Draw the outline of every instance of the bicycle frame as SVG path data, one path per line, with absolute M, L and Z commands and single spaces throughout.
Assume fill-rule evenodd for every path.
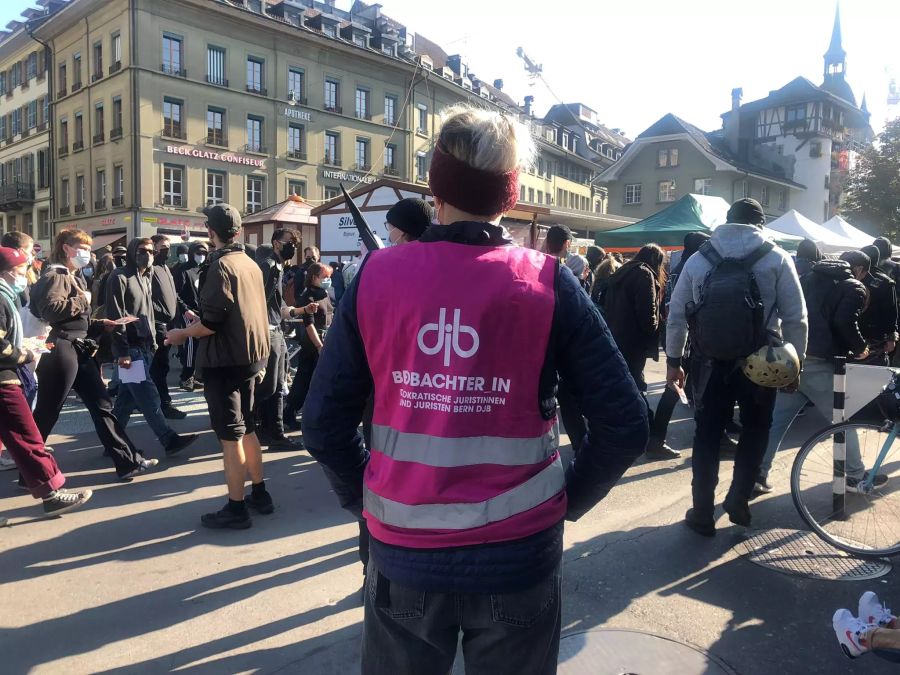
M 867 471 L 859 486 L 860 492 L 869 493 L 873 490 L 875 477 L 881 468 L 888 453 L 900 432 L 900 423 L 887 421 L 885 425 L 885 430 L 889 424 L 891 428 L 888 436 L 871 469 Z

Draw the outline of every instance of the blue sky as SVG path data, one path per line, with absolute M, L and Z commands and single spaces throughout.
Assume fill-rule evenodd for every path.
M 669 111 L 709 131 L 721 126 L 719 115 L 730 107 L 730 89 L 742 86 L 745 102 L 759 98 L 801 75 L 821 84 L 823 68 L 822 57 L 829 43 L 834 17 L 833 0 L 755 0 L 751 3 L 717 0 L 568 0 L 541 1 L 475 0 L 381 0 L 385 13 L 443 46 L 450 53 L 463 53 L 476 76 L 489 81 L 502 77 L 507 92 L 518 101 L 533 94 L 539 114 L 558 100 L 583 102 L 598 111 L 600 121 L 634 136 Z M 842 5 L 843 45 L 848 54 L 847 78 L 859 100 L 865 91 L 876 132 L 882 128 L 886 117 L 900 115 L 898 108 L 890 112 L 886 103 L 889 68 L 900 81 L 900 49 L 898 45 L 900 3 L 883 0 L 844 0 Z M 552 92 L 541 82 L 530 83 L 515 52 L 520 45 L 543 69 Z M 3 0 L 0 12 L 3 25 L 31 4 L 17 0 Z M 349 8 L 353 0 L 337 0 L 340 7 Z

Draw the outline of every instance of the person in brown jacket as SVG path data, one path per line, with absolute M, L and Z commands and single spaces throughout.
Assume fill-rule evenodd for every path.
M 228 490 L 228 502 L 221 511 L 202 515 L 202 525 L 212 528 L 246 529 L 252 525 L 247 506 L 262 514 L 271 514 L 275 507 L 263 480 L 262 452 L 256 433 L 253 411 L 255 385 L 262 379 L 270 350 L 269 327 L 262 274 L 258 266 L 235 240 L 241 229 L 241 218 L 237 209 L 227 203 L 205 208 L 210 239 L 215 248 L 200 271 L 199 294 L 200 320 L 188 327 L 168 331 L 166 342 L 171 345 L 182 345 L 190 336 L 197 340 L 196 368 L 202 370 L 205 396 L 210 413 L 211 425 L 222 446 L 226 481 Z M 245 483 L 248 473 L 252 483 L 251 493 L 245 497 Z

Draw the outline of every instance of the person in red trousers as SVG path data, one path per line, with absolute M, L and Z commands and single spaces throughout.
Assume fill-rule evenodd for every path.
M 45 515 L 59 515 L 78 508 L 88 501 L 93 493 L 90 489 L 78 492 L 62 489 L 65 479 L 52 455 L 46 452 L 42 437 L 36 425 L 27 399 L 28 393 L 36 384 L 28 365 L 34 360 L 35 354 L 23 346 L 23 329 L 19 312 L 18 297 L 25 285 L 28 260 L 18 249 L 0 248 L 0 439 L 19 469 L 25 485 L 34 497 L 42 500 Z

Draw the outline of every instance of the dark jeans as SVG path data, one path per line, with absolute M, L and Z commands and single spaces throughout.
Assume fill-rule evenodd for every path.
M 497 594 L 428 593 L 392 582 L 380 574 L 373 560 L 370 564 L 366 584 L 362 657 L 362 674 L 367 675 L 448 675 L 452 667 L 461 631 L 466 675 L 550 675 L 557 672 L 561 619 L 561 562 L 555 571 L 535 586 L 520 592 Z
M 168 448 L 176 438 L 177 434 L 169 425 L 162 411 L 160 398 L 156 385 L 145 370 L 145 379 L 137 383 L 130 383 L 120 382 L 118 395 L 112 412 L 123 428 L 127 426 L 131 416 L 135 410 L 139 410 L 150 427 L 164 448 Z M 142 361 L 145 369 L 148 363 L 152 362 L 153 356 L 147 348 L 130 348 L 129 353 L 132 362 Z M 121 380 L 121 371 L 117 365 L 117 371 Z
M 668 427 L 675 407 L 679 400 L 678 394 L 666 385 L 657 406 L 650 429 L 650 440 L 648 444 L 648 450 L 661 448 L 666 439 Z M 691 367 L 689 358 L 685 358 L 682 363 L 687 375 L 684 387 L 686 394 L 690 393 L 690 383 L 691 379 L 690 372 Z
M 692 490 L 695 515 L 702 519 L 714 518 L 714 493 L 718 481 L 720 441 L 726 425 L 733 417 L 734 403 L 738 403 L 742 428 L 736 453 L 732 481 L 727 497 L 744 501 L 749 499 L 767 446 L 777 390 L 758 386 L 749 381 L 733 362 L 717 362 L 696 358 L 692 362 L 696 429 L 693 448 L 692 466 L 693 472 Z
M 301 410 L 310 387 L 311 381 L 317 365 L 319 356 L 317 351 L 313 348 L 308 349 L 304 347 L 300 354 L 297 371 L 289 393 L 285 401 L 285 409 L 288 410 L 289 414 L 294 415 Z
M 168 389 L 167 378 L 170 368 L 169 360 L 170 358 L 170 347 L 165 344 L 165 326 L 156 325 L 156 340 L 157 348 L 149 368 L 149 375 L 157 389 L 162 406 L 168 406 L 172 404 L 172 399 Z
M 624 350 L 620 350 L 626 362 L 629 372 L 634 380 L 647 408 L 649 420 L 652 426 L 654 419 L 654 411 L 650 406 L 646 394 L 648 387 L 644 375 L 647 358 L 647 349 L 630 350 L 626 347 Z
M 260 430 L 274 436 L 284 436 L 283 420 L 285 375 L 285 363 L 287 351 L 283 333 L 280 328 L 270 332 L 270 342 L 271 346 L 264 379 L 256 388 L 255 395 L 257 409 L 255 416 Z
M 70 341 L 58 337 L 52 351 L 42 356 L 36 372 L 39 384 L 34 416 L 42 437 L 45 442 L 55 425 L 69 392 L 74 389 L 89 412 L 100 441 L 113 459 L 118 474 L 123 475 L 132 471 L 143 457 L 133 444 L 113 414 L 113 404 L 103 383 L 96 361 L 88 357 L 78 357 Z

